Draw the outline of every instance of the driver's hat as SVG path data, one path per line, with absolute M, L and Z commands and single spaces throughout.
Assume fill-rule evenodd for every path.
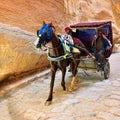
M 71 30 L 71 28 L 69 27 L 67 27 L 63 30 L 68 31 L 66 30 Z

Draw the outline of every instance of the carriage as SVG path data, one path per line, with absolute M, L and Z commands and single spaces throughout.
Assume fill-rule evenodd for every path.
M 106 21 L 104 22 L 94 22 L 84 23 L 80 23 L 72 25 L 70 25 L 71 28 L 76 31 L 78 37 L 84 44 L 89 52 L 94 56 L 95 51 L 96 53 L 95 48 L 93 51 L 93 45 L 94 37 L 97 33 L 100 28 L 102 31 L 102 33 L 104 33 L 106 37 L 110 40 L 110 42 L 112 45 L 113 46 L 112 29 L 111 21 Z M 109 58 L 112 52 L 112 46 L 111 49 L 108 51 L 106 51 L 105 56 L 105 63 L 103 67 L 100 66 L 98 62 L 94 57 L 90 58 L 86 57 L 87 56 L 82 56 L 80 59 L 80 64 L 79 62 L 78 68 L 80 68 L 86 70 L 94 70 L 99 72 L 100 70 L 102 77 L 103 75 L 105 79 L 108 79 L 109 77 L 110 71 L 110 67 Z

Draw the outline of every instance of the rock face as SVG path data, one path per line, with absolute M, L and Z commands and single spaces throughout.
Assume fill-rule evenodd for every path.
M 42 24 L 43 20 L 48 21 L 52 21 L 56 29 L 56 32 L 63 33 L 64 33 L 64 27 L 68 26 L 69 25 L 80 22 L 83 22 L 110 20 L 112 21 L 113 29 L 114 37 L 113 35 L 114 41 L 114 43 L 120 43 L 120 20 L 119 22 L 120 16 L 120 1 L 118 0 L 102 0 L 98 1 L 94 0 L 8 0 L 4 0 L 0 2 L 0 19 L 1 23 L 0 24 L 0 75 L 8 74 L 12 73 L 13 74 L 19 73 L 27 71 L 34 69 L 41 68 L 41 69 L 44 67 L 49 66 L 49 62 L 46 57 L 46 55 L 42 51 L 38 52 L 37 51 L 32 44 L 32 43 L 36 38 L 36 31 Z
M 30 34 L 29 32 L 23 31 L 18 30 L 20 29 L 9 27 L 12 29 L 8 29 L 10 28 L 6 26 L 4 26 L 4 30 L 6 27 L 6 30 L 2 31 L 2 33 L 0 35 L 0 81 L 7 78 L 11 75 L 12 75 L 16 76 L 17 74 L 24 73 L 30 71 L 35 71 L 36 69 L 40 69 L 42 70 L 49 66 L 49 62 L 45 53 L 41 51 L 37 51 L 33 45 L 33 41 L 37 38 L 33 35 L 35 34 Z M 9 30 L 11 34 L 6 33 L 8 32 Z M 21 37 L 19 36 L 22 35 Z M 13 31 L 14 29 L 14 33 Z M 32 38 L 33 40 L 31 40 Z M 2 28 L 3 30 L 3 27 Z
M 46 1 L 42 0 L 38 1 L 39 0 L 8 0 L 10 1 L 5 0 L 0 2 L 0 19 L 1 23 L 8 24 L 19 27 L 22 29 L 35 33 L 36 33 L 36 31 L 42 24 L 43 20 L 45 20 L 52 21 L 55 27 L 57 32 L 64 33 L 64 27 L 74 23 L 88 21 L 86 22 L 94 21 L 111 20 L 113 23 L 113 27 L 115 35 L 115 42 L 116 42 L 120 41 L 118 38 L 119 29 L 118 29 L 120 26 L 119 18 L 120 20 L 120 1 L 118 0 L 102 0 L 98 1 L 94 0 L 44 0 Z
M 114 42 L 115 43 L 120 43 L 120 28 L 119 30 L 120 24 L 119 20 L 120 18 L 120 1 L 118 0 L 102 0 L 98 1 L 94 0 L 64 0 L 65 6 L 65 13 L 70 16 L 73 16 L 71 22 L 70 20 L 71 25 L 73 23 L 80 22 L 84 22 L 88 21 L 86 22 L 95 21 L 103 21 L 108 20 L 112 21 L 113 30 L 114 36 L 113 34 Z

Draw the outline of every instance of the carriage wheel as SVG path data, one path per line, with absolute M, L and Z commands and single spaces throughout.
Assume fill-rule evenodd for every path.
M 109 78 L 110 72 L 110 63 L 107 61 L 103 69 L 104 73 L 104 78 L 107 79 Z

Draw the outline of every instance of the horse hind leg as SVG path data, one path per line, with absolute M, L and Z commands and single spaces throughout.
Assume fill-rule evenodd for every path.
M 70 84 L 69 91 L 74 91 L 76 88 L 76 86 L 78 82 L 79 81 L 77 76 L 73 76 L 72 80 Z
M 78 63 L 77 62 L 75 63 L 74 61 L 74 64 L 72 68 L 72 72 L 73 76 L 69 89 L 69 91 L 73 91 L 75 89 L 75 85 L 78 85 L 76 84 L 80 81 L 79 80 L 76 74 L 77 74 L 77 69 Z

